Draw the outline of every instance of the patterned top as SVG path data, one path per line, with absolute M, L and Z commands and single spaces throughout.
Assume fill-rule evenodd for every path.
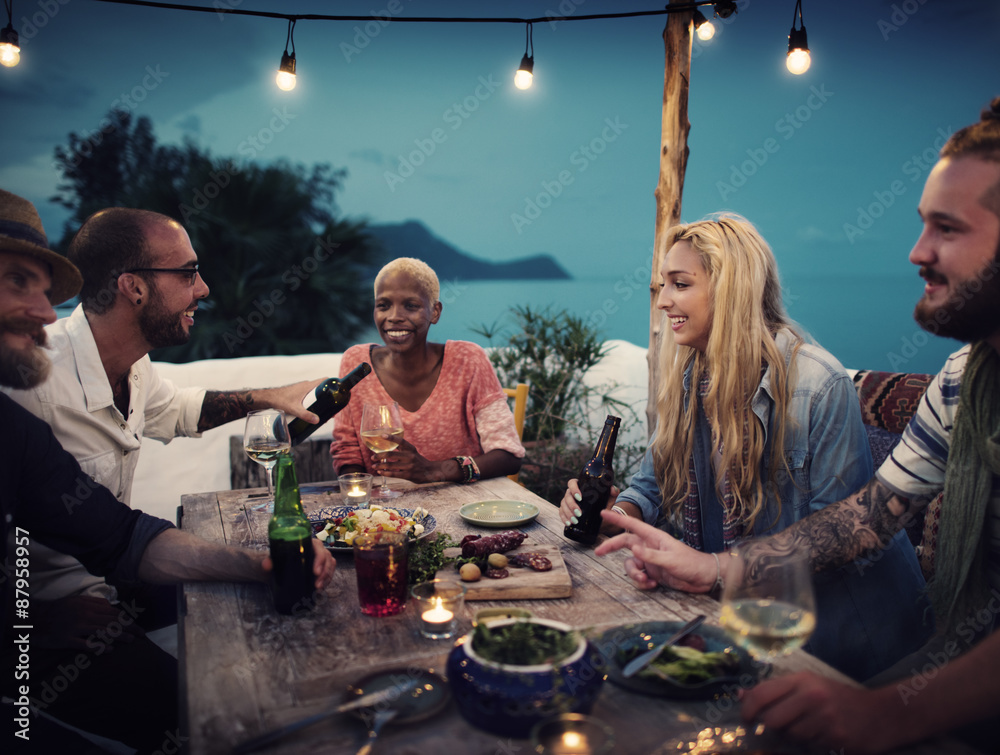
M 427 459 L 440 460 L 462 455 L 474 457 L 495 449 L 503 449 L 522 459 L 525 452 L 517 433 L 506 396 L 484 349 L 471 342 L 448 340 L 445 345 L 440 375 L 430 395 L 419 409 L 411 413 L 401 407 L 405 438 Z M 372 472 L 371 453 L 360 439 L 361 414 L 365 403 L 388 403 L 392 400 L 374 371 L 352 390 L 349 405 L 335 416 L 331 453 L 335 469 L 350 465 L 363 465 L 367 471 Z M 340 377 L 344 376 L 364 360 L 371 364 L 370 352 L 375 343 L 350 346 L 340 361 Z
M 919 505 L 925 505 L 943 489 L 951 435 L 960 398 L 961 380 L 972 345 L 967 345 L 950 356 L 923 396 L 916 412 L 890 456 L 875 473 L 880 481 L 899 495 L 911 499 Z M 990 549 L 987 568 L 987 579 L 994 590 L 1000 589 L 1000 477 L 994 475 L 987 525 L 989 529 Z M 950 503 L 946 498 L 941 505 L 946 506 Z

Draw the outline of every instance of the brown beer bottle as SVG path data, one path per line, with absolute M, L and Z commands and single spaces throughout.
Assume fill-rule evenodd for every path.
M 566 537 L 588 545 L 592 544 L 596 541 L 602 522 L 600 513 L 606 506 L 614 481 L 612 463 L 617 435 L 621 418 L 608 415 L 593 455 L 583 468 L 578 479 L 581 496 L 579 507 L 582 513 L 577 524 L 567 524 L 563 532 Z

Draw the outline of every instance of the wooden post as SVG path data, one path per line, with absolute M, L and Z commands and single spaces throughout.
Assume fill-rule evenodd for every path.
M 688 119 L 688 100 L 692 39 L 692 11 L 670 12 L 663 36 L 665 47 L 665 77 L 661 124 L 660 166 L 658 184 L 654 193 L 656 198 L 656 212 L 654 236 L 654 250 L 650 283 L 650 326 L 649 347 L 647 355 L 649 386 L 646 412 L 649 436 L 653 433 L 656 421 L 656 402 L 660 376 L 659 343 L 665 319 L 656 307 L 660 279 L 659 270 L 666 250 L 663 246 L 663 237 L 668 229 L 680 222 L 682 194 L 688 154 L 687 138 L 690 127 Z M 671 4 L 679 4 L 679 0 L 671 0 Z

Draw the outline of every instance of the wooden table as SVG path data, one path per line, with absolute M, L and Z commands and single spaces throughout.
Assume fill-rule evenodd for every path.
M 418 666 L 442 672 L 451 642 L 426 640 L 418 634 L 415 611 L 380 619 L 360 614 L 352 559 L 343 557 L 319 607 L 306 617 L 279 617 L 263 585 L 186 584 L 183 591 L 179 646 L 183 696 L 181 714 L 190 736 L 190 753 L 223 753 L 244 740 L 323 709 L 342 696 L 348 683 L 376 670 Z M 405 508 L 424 507 L 436 516 L 438 530 L 459 539 L 470 532 L 490 533 L 464 523 L 457 511 L 463 504 L 483 500 L 518 500 L 536 503 L 541 513 L 536 521 L 522 527 L 531 542 L 557 544 L 573 579 L 573 596 L 567 599 L 516 601 L 508 604 L 528 608 L 535 615 L 594 631 L 640 620 L 685 620 L 704 612 L 717 625 L 719 604 L 711 598 L 666 590 L 640 592 L 624 575 L 624 552 L 598 559 L 590 549 L 564 539 L 557 508 L 504 477 L 467 486 L 401 484 L 406 494 L 392 503 Z M 616 729 L 616 753 L 650 755 L 668 743 L 689 738 L 714 725 L 732 728 L 738 724 L 737 704 L 729 697 L 709 701 L 677 702 L 639 695 L 606 683 L 593 713 Z M 495 755 L 530 751 L 527 740 L 504 739 L 469 726 L 451 703 L 441 714 L 423 722 L 384 730 L 376 745 L 375 753 Z M 257 490 L 240 490 L 182 496 L 182 528 L 213 541 L 249 547 L 266 547 L 268 514 L 245 510 Z M 366 729 L 358 719 L 340 715 L 292 735 L 264 752 L 355 753 L 366 739 Z M 801 650 L 775 664 L 775 674 L 807 669 L 843 680 L 837 672 Z M 973 752 L 951 742 L 937 742 L 905 751 L 914 753 Z M 340 504 L 339 495 L 302 495 L 307 511 Z M 503 603 L 465 603 L 462 630 L 467 632 L 476 609 Z M 810 752 L 791 747 L 781 752 Z

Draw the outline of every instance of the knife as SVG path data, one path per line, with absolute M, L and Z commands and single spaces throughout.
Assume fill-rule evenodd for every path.
M 278 740 L 293 732 L 311 725 L 331 716 L 362 708 L 371 707 L 389 700 L 394 700 L 412 691 L 417 685 L 417 679 L 412 679 L 400 684 L 362 695 L 348 702 L 340 704 L 332 709 L 313 715 L 279 728 L 273 730 L 253 739 L 247 741 L 234 748 L 233 755 L 241 755 L 257 750 Z
M 661 644 L 635 658 L 625 665 L 622 671 L 622 677 L 629 678 L 647 666 L 660 655 L 665 648 L 677 642 L 702 624 L 706 617 L 705 615 L 699 615 L 685 624 L 674 634 Z

